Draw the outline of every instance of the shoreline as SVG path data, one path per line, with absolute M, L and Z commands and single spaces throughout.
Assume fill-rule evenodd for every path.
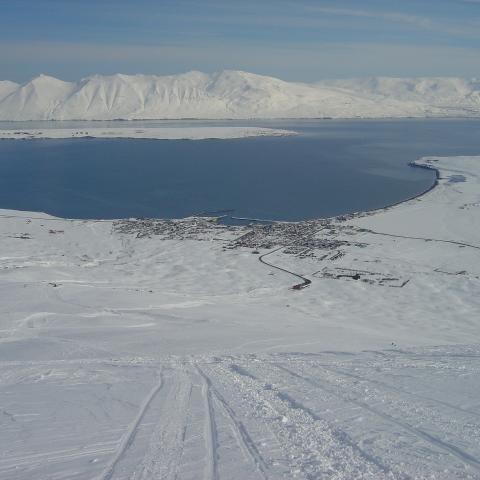
M 174 127 L 159 126 L 155 127 L 132 128 L 128 127 L 108 127 L 102 128 L 98 127 L 77 129 L 73 128 L 0 129 L 0 140 L 30 140 L 87 139 L 99 138 L 108 139 L 139 139 L 162 140 L 184 140 L 235 139 L 271 136 L 278 137 L 298 135 L 295 131 L 263 127 L 241 126 L 206 126 L 184 127 L 180 126 Z
M 132 118 L 96 119 L 44 119 L 12 120 L 0 119 L 0 124 L 5 123 L 17 124 L 28 123 L 38 123 L 40 122 L 50 124 L 68 122 L 76 123 L 87 122 L 104 123 L 129 122 L 224 122 L 263 121 L 339 121 L 345 120 L 352 121 L 378 120 L 380 121 L 413 120 L 469 120 L 476 121 L 480 120 L 480 112 L 476 115 L 454 115 L 450 116 L 446 115 L 430 116 L 426 115 L 418 116 L 349 116 L 333 117 L 329 116 L 321 117 L 183 117 L 173 118 L 169 117 L 151 118 Z
M 127 221 L 132 219 L 136 220 L 167 221 L 184 221 L 191 218 L 206 219 L 216 219 L 215 226 L 220 226 L 219 221 L 226 218 L 242 222 L 231 226 L 247 228 L 250 224 L 246 222 L 261 224 L 285 224 L 300 225 L 311 222 L 334 221 L 342 221 L 374 215 L 374 214 L 384 212 L 422 197 L 432 191 L 438 186 L 440 177 L 440 171 L 437 167 L 427 164 L 419 164 L 420 161 L 435 158 L 430 156 L 426 156 L 408 163 L 408 167 L 426 169 L 435 172 L 435 177 L 431 185 L 421 192 L 407 198 L 385 206 L 372 209 L 359 211 L 331 216 L 306 219 L 297 221 L 260 219 L 225 215 L 190 215 L 186 217 L 174 218 L 150 217 L 123 217 L 108 219 L 58 217 L 47 212 L 22 210 L 0 209 L 0 218 L 15 218 L 15 216 L 2 214 L 2 212 L 19 212 L 45 215 L 52 218 L 37 217 L 38 219 L 53 220 L 63 220 L 73 222 L 77 221 L 82 222 L 112 222 Z
M 348 214 L 331 217 L 327 217 L 330 219 L 334 219 L 339 217 L 356 218 L 361 218 L 365 216 L 373 215 L 378 212 L 378 213 L 390 210 L 397 206 L 403 205 L 426 195 L 434 190 L 439 185 L 440 173 L 439 169 L 431 165 L 416 163 L 424 160 L 434 158 L 430 156 L 422 157 L 407 164 L 409 167 L 425 169 L 435 172 L 435 178 L 430 186 L 421 192 L 402 200 L 383 207 L 355 212 Z

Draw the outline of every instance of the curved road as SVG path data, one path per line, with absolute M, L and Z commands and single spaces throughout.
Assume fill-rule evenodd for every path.
M 265 257 L 282 249 L 287 247 L 283 246 L 277 248 L 258 257 L 258 260 L 262 263 L 266 265 L 284 272 L 294 276 L 302 280 L 302 282 L 298 284 L 293 285 L 291 288 L 295 290 L 299 290 L 304 288 L 311 284 L 311 280 L 308 279 L 299 274 L 293 272 L 286 269 L 270 263 L 264 260 L 264 256 Z
M 436 242 L 446 243 L 456 245 L 463 247 L 467 247 L 480 250 L 480 246 L 475 245 L 453 240 L 448 240 L 432 238 L 411 236 L 395 234 L 380 232 L 369 229 L 363 229 L 365 233 L 368 233 L 376 235 L 387 236 L 396 238 L 400 238 L 418 240 L 422 240 L 427 242 L 431 241 Z

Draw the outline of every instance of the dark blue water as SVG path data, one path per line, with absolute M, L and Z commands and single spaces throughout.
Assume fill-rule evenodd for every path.
M 409 167 L 407 163 L 424 155 L 447 155 L 480 154 L 480 121 L 455 120 L 339 121 L 320 120 L 292 122 L 261 122 L 263 126 L 289 128 L 302 133 L 297 137 L 188 141 L 166 140 L 84 139 L 15 141 L 9 140 L 0 141 L 0 208 L 46 212 L 56 216 L 72 218 L 100 218 L 149 217 L 175 218 L 230 209 L 234 216 L 278 220 L 298 220 L 322 217 L 381 207 L 406 199 L 427 189 L 435 179 L 432 172 Z

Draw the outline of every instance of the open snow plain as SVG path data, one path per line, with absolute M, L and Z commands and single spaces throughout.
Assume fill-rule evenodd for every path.
M 480 478 L 480 228 L 480 157 L 429 158 L 416 162 L 439 170 L 438 185 L 422 196 L 393 207 L 360 215 L 294 223 L 256 224 L 249 227 L 216 225 L 213 219 L 93 221 L 67 220 L 29 212 L 0 211 L 0 479 L 289 479 Z

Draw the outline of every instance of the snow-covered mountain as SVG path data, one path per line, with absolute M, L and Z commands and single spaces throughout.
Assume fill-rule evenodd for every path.
M 6 80 L 8 81 L 0 81 L 0 101 L 2 100 L 11 93 L 16 90 L 19 86 L 19 85 L 13 82 Z
M 81 120 L 205 118 L 211 119 L 240 118 L 311 118 L 322 117 L 343 118 L 362 117 L 369 118 L 422 116 L 480 116 L 480 81 L 455 78 L 421 78 L 417 79 L 383 78 L 332 81 L 310 84 L 285 82 L 279 79 L 240 71 L 224 71 L 212 74 L 193 71 L 183 74 L 169 76 L 135 75 L 92 76 L 77 82 L 65 82 L 55 78 L 42 75 L 22 85 L 7 81 L 0 82 L 0 120 Z

